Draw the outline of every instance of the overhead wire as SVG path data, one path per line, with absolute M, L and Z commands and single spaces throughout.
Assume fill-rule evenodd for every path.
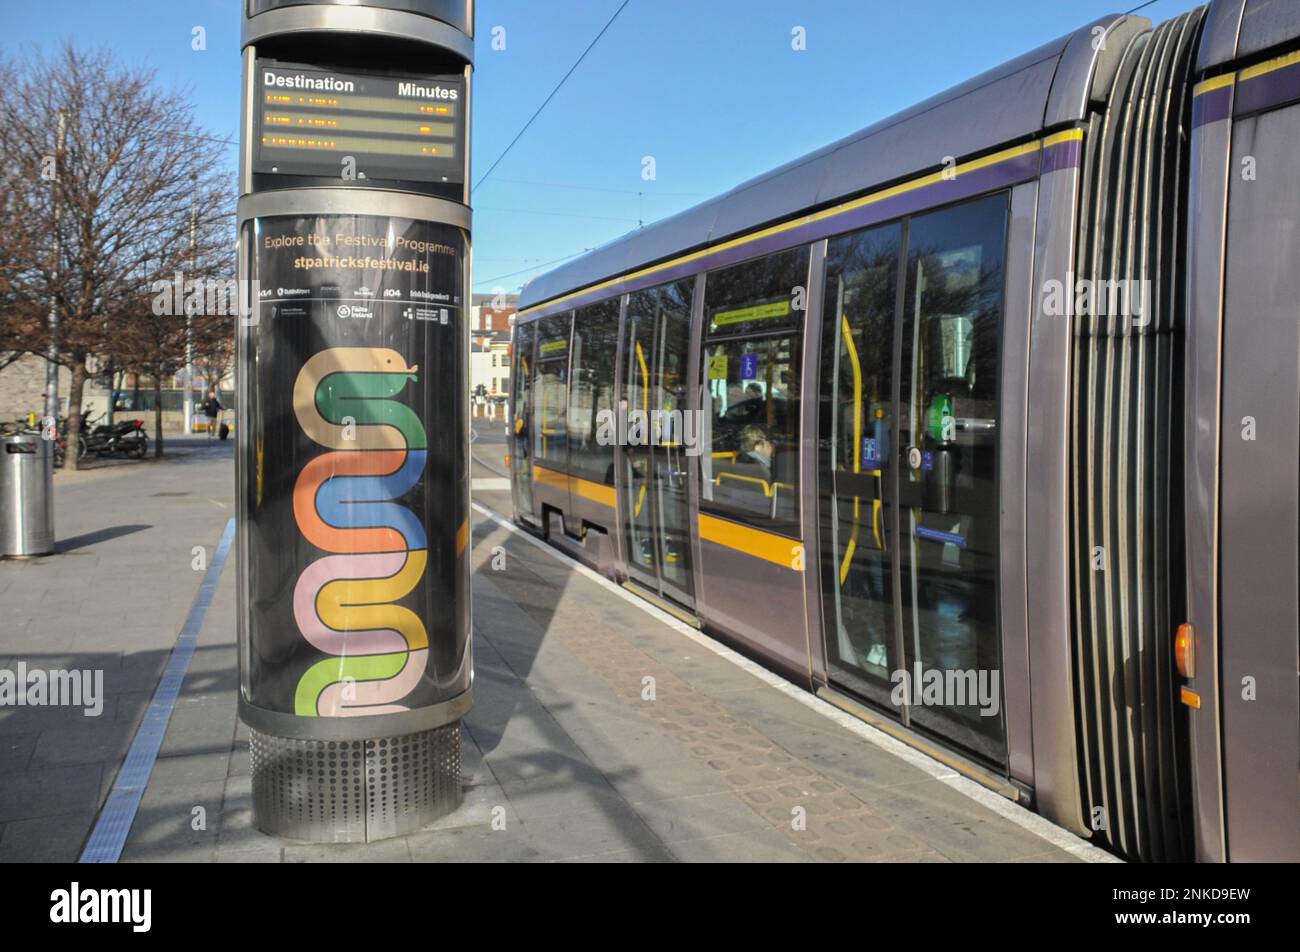
M 618 8 L 548 95 L 538 108 L 474 186 L 471 190 L 471 195 L 488 178 L 541 114 L 559 91 L 631 1 L 624 0 Z

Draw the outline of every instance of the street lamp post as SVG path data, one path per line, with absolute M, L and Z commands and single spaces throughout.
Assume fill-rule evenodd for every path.
M 44 413 L 46 427 L 57 425 L 58 414 L 58 357 L 59 353 L 57 335 L 59 322 L 57 285 L 61 271 L 60 196 L 61 185 L 60 181 L 62 154 L 66 132 L 66 112 L 60 108 L 58 115 L 58 128 L 56 144 L 52 202 L 54 223 L 54 260 L 51 285 L 53 290 L 48 321 L 50 336 L 47 352 L 46 385 Z
M 183 433 L 193 434 L 194 401 L 193 386 L 193 359 L 192 308 L 187 295 L 185 311 L 186 329 L 185 338 L 186 348 L 185 359 L 183 412 L 184 416 Z M 196 244 L 196 209 L 192 203 L 190 221 L 190 258 L 191 280 L 195 280 Z

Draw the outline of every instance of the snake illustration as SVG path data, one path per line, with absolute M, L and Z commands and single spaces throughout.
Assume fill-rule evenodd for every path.
M 298 578 L 293 595 L 294 619 L 307 642 L 330 657 L 311 666 L 299 680 L 295 693 L 295 713 L 304 716 L 349 716 L 391 713 L 410 709 L 399 702 L 417 686 L 428 662 L 428 634 L 418 614 L 397 603 L 423 581 L 429 549 L 423 525 L 417 514 L 396 502 L 421 480 L 427 461 L 427 435 L 414 410 L 393 398 L 416 376 L 417 368 L 388 348 L 336 347 L 317 353 L 302 366 L 293 389 L 294 418 L 310 440 L 330 450 L 306 462 L 294 485 L 293 508 L 298 529 L 310 544 L 330 554 L 309 565 Z

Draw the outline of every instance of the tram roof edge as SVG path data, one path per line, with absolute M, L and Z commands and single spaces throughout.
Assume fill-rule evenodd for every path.
M 745 182 L 719 196 L 626 235 L 531 280 L 521 291 L 520 309 L 528 309 L 612 277 L 735 237 L 810 209 L 827 206 L 937 168 L 948 155 L 958 159 L 1041 134 L 1044 129 L 1084 119 L 1090 102 L 1103 100 L 1123 51 L 1132 37 L 1151 28 L 1147 18 L 1116 14 L 1106 16 L 831 144 Z
M 1275 48 L 1283 47 L 1300 37 L 1300 5 L 1293 0 L 1213 0 L 1208 13 L 1197 64 L 1198 73 L 1212 72 L 1238 60 L 1253 58 Z

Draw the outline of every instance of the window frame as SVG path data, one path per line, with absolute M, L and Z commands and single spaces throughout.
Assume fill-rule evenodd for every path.
M 537 329 L 534 333 L 534 351 L 531 395 L 534 405 L 530 410 L 532 425 L 537 428 L 532 435 L 531 456 L 534 466 L 569 475 L 569 452 L 567 427 L 569 402 L 568 393 L 571 380 L 570 370 L 571 366 L 574 309 L 570 308 L 547 315 L 531 322 Z M 540 381 L 544 361 L 541 355 L 541 348 L 547 335 L 543 333 L 544 324 L 562 318 L 567 321 L 568 329 L 563 366 L 563 381 L 565 392 L 562 412 L 558 418 L 564 423 L 564 451 L 562 461 L 543 454 L 539 451 L 540 439 L 544 438 L 542 415 L 535 405 L 542 392 Z M 551 335 L 551 341 L 558 340 L 558 335 Z
M 815 242 L 796 244 L 699 273 L 697 277 L 702 283 L 699 339 L 697 347 L 700 365 L 698 377 L 701 442 L 707 434 L 707 445 L 701 448 L 696 484 L 699 514 L 724 519 L 794 540 L 802 539 L 803 487 L 802 468 L 803 452 L 804 352 L 806 344 L 807 316 L 816 290 L 811 287 Z M 712 479 L 715 415 L 704 409 L 710 393 L 709 348 L 719 345 L 728 346 L 767 341 L 789 341 L 788 370 L 794 385 L 787 388 L 784 435 L 790 436 L 789 445 L 793 454 L 791 499 L 793 511 L 787 514 L 776 512 L 777 496 L 772 493 L 772 511 L 767 515 L 710 498 L 711 490 L 706 484 L 718 485 L 717 479 Z M 722 333 L 714 331 L 709 305 L 710 280 L 722 272 L 749 267 L 787 254 L 804 255 L 798 266 L 798 281 L 791 288 L 791 294 L 797 286 L 803 289 L 803 308 L 791 308 L 792 320 L 770 330 L 755 331 L 751 321 L 736 330 Z M 763 305 L 763 298 L 756 305 L 751 296 L 737 310 Z M 764 493 L 778 481 L 765 481 Z
M 581 322 L 587 320 L 593 328 L 598 320 L 612 321 L 612 326 L 607 328 L 613 335 L 613 348 L 605 352 L 608 362 L 608 376 L 600 382 L 606 384 L 610 410 L 617 412 L 617 391 L 619 376 L 619 347 L 625 295 L 615 295 L 571 310 L 568 378 L 567 383 L 565 425 L 568 475 L 613 487 L 616 461 L 614 442 L 602 448 L 601 456 L 605 464 L 605 472 L 598 476 L 593 475 L 595 469 L 585 469 L 586 462 L 595 454 L 575 454 L 574 428 L 575 398 L 581 389 L 576 374 L 581 374 L 591 365 L 579 355 L 579 343 L 585 344 L 589 330 L 582 329 Z M 597 432 L 599 427 L 594 419 L 599 409 L 593 400 L 591 421 Z M 575 455 L 584 455 L 584 463 L 575 463 Z M 597 312 L 601 309 L 612 310 L 602 318 Z
M 894 661 L 911 670 L 914 633 L 910 619 L 912 606 L 904 578 L 912 567 L 913 553 L 901 544 L 906 495 L 900 486 L 907 463 L 900 455 L 916 434 L 903 432 L 901 416 L 906 405 L 904 339 L 917 317 L 913 267 L 916 261 L 913 228 L 916 221 L 999 199 L 1005 203 L 1002 235 L 995 243 L 1000 252 L 996 315 L 997 371 L 990 398 L 998 428 L 991 501 L 987 507 L 994 515 L 994 563 L 1001 557 L 1000 518 L 1003 496 L 1003 452 L 1001 429 L 1007 367 L 1001 345 L 1008 316 L 1011 251 L 1013 188 L 999 188 L 955 201 L 930 206 L 895 218 L 829 235 L 826 239 L 828 251 L 832 243 L 893 225 L 900 229 L 892 326 L 891 389 L 892 443 L 884 494 L 893 528 L 886 531 L 893 544 L 890 561 L 893 614 Z M 831 661 L 828 651 L 827 662 L 832 681 L 924 733 L 936 736 L 977 761 L 1004 766 L 1009 747 L 1005 683 L 1000 698 L 1001 739 L 985 749 L 970 742 L 971 730 L 946 712 L 916 721 L 882 700 L 883 695 L 841 663 Z M 839 399 L 830 377 L 823 374 L 827 367 L 826 343 L 834 336 L 829 330 L 826 302 L 822 299 L 819 353 L 816 358 L 816 388 L 811 396 L 819 402 L 814 450 L 818 453 L 815 524 L 818 534 L 819 587 L 825 622 L 821 635 L 824 647 L 833 616 L 832 589 L 838 579 L 831 576 L 839 566 L 826 561 L 823 516 L 830 495 L 823 496 L 824 442 L 836 437 L 822 430 L 825 423 L 834 421 L 831 410 L 823 416 L 822 401 Z M 993 607 L 993 628 L 1000 671 L 1008 646 L 1002 621 L 1002 579 L 995 569 L 989 602 Z M 831 270 L 828 263 L 818 293 L 824 297 Z M 968 342 L 967 363 L 975 358 L 973 340 Z

